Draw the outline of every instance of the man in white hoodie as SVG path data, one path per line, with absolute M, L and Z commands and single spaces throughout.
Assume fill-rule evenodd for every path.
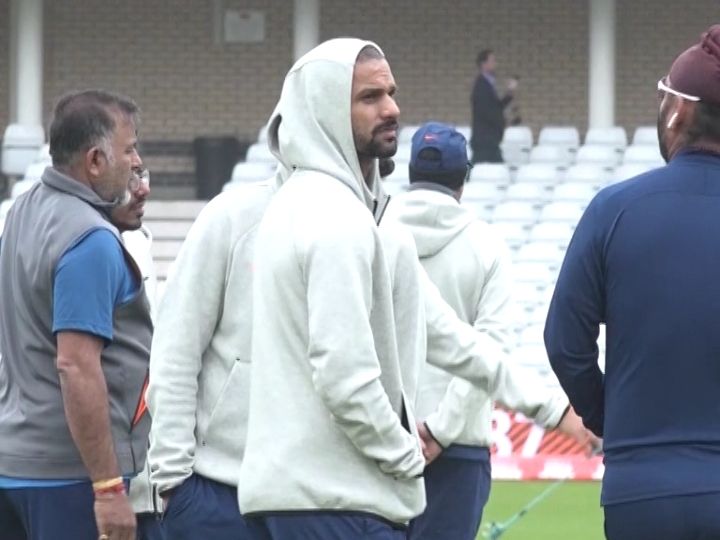
M 269 204 L 257 233 L 255 254 L 250 409 L 247 439 L 238 485 L 239 506 L 258 539 L 319 540 L 326 538 L 405 539 L 404 525 L 423 510 L 426 501 L 421 476 L 425 463 L 417 438 L 412 404 L 420 363 L 424 357 L 492 392 L 514 377 L 501 359 L 501 347 L 459 322 L 421 271 L 412 239 L 404 228 L 385 223 L 378 228 L 384 198 L 377 198 L 377 159 L 395 154 L 399 110 L 394 100 L 395 86 L 389 66 L 376 44 L 343 38 L 321 44 L 297 62 L 286 77 L 277 113 L 270 125 L 279 140 L 278 158 L 292 174 Z M 568 402 L 560 397 L 547 410 L 557 424 Z M 577 416 L 568 415 L 568 423 L 578 424 Z
M 386 213 L 386 219 L 406 225 L 413 235 L 422 265 L 444 298 L 462 320 L 493 339 L 506 350 L 510 348 L 511 316 L 511 281 L 508 249 L 488 224 L 478 219 L 473 211 L 460 205 L 459 201 L 469 170 L 465 137 L 449 125 L 429 121 L 413 135 L 410 168 L 410 190 L 394 198 Z M 431 458 L 438 456 L 425 470 L 427 506 L 423 514 L 413 521 L 409 536 L 413 540 L 448 538 L 455 540 L 475 540 L 490 489 L 491 408 L 493 399 L 528 416 L 548 429 L 557 427 L 558 419 L 547 413 L 547 401 L 555 398 L 553 393 L 546 390 L 542 380 L 532 372 L 490 394 L 427 364 L 421 374 L 416 407 L 418 417 L 424 420 L 419 429 L 425 440 Z

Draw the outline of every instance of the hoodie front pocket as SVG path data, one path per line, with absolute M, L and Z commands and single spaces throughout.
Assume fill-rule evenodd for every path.
M 211 446 L 223 451 L 234 451 L 241 452 L 247 426 L 250 380 L 250 362 L 237 358 L 215 402 L 205 430 L 200 435 L 198 442 L 200 446 Z

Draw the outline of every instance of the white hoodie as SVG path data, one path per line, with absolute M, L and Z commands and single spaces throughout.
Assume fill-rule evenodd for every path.
M 362 178 L 350 124 L 351 83 L 356 56 L 368 42 L 341 38 L 319 46 L 299 60 L 286 77 L 280 101 L 279 156 L 286 168 L 295 170 L 270 203 L 257 233 L 255 262 L 250 411 L 246 448 L 238 484 L 240 509 L 245 514 L 289 511 L 338 510 L 368 513 L 395 523 L 405 523 L 424 510 L 425 498 L 421 475 L 425 464 L 416 435 L 411 403 L 404 393 L 417 380 L 417 348 L 398 345 L 394 308 L 395 274 L 407 271 L 398 267 L 401 251 L 416 256 L 409 233 L 390 226 L 381 233 L 374 220 L 375 199 Z M 416 297 L 411 312 L 417 336 L 402 336 L 415 345 L 425 340 L 421 299 Z
M 193 224 L 171 270 L 163 297 L 159 304 L 151 352 L 149 385 L 147 395 L 148 407 L 153 420 L 148 458 L 153 483 L 163 492 L 180 484 L 194 472 L 223 483 L 236 485 L 245 443 L 250 371 L 250 342 L 251 338 L 253 254 L 256 228 L 275 189 L 275 182 L 247 185 L 222 193 L 209 202 Z
M 387 210 L 385 219 L 405 224 L 413 235 L 422 265 L 444 298 L 462 320 L 474 326 L 475 330 L 494 340 L 506 351 L 510 348 L 512 282 L 508 249 L 490 226 L 477 218 L 473 211 L 461 206 L 454 197 L 431 184 L 423 184 L 394 198 Z M 427 364 L 423 369 L 416 405 L 417 416 L 424 419 L 435 438 L 445 447 L 454 444 L 491 446 L 490 434 L 492 398 L 512 409 L 520 411 L 548 429 L 555 428 L 569 402 L 562 393 L 547 390 L 539 377 L 528 370 L 525 375 L 498 387 L 491 397 L 486 391 L 474 388 L 469 383 Z

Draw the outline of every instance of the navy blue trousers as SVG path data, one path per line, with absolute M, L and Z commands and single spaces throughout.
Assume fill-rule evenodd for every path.
M 665 497 L 635 502 L 604 506 L 605 522 L 605 532 L 607 540 L 713 540 L 720 539 L 720 493 L 708 493 L 710 494 Z
M 137 540 L 165 540 L 166 536 L 164 532 L 164 528 L 162 523 L 158 516 L 152 513 L 142 513 L 136 514 L 137 524 Z
M 247 525 L 239 511 L 236 487 L 211 480 L 194 473 L 172 492 L 168 506 L 165 510 L 162 523 L 167 540 L 245 540 L 251 538 Z
M 425 469 L 424 475 L 427 499 L 427 506 L 425 512 L 410 523 L 408 540 L 475 540 L 482 518 L 483 509 L 488 500 L 491 483 L 491 470 L 488 449 L 451 446 Z
M 61 487 L 6 489 L 0 490 L 0 539 L 5 540 L 97 540 L 98 534 L 94 514 L 94 497 L 91 484 L 86 482 Z
M 304 512 L 300 513 L 276 514 L 247 518 L 253 532 L 253 540 L 406 540 L 406 530 L 396 528 L 378 518 L 353 512 Z

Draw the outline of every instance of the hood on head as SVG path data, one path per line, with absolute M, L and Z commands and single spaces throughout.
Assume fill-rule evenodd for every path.
M 382 50 L 372 42 L 351 38 L 338 38 L 324 42 L 300 58 L 289 71 L 284 82 L 279 103 L 269 121 L 268 140 L 271 150 L 287 170 L 315 170 L 336 178 L 352 189 L 354 193 L 372 209 L 373 193 L 366 188 L 354 144 L 351 121 L 351 98 L 353 73 L 356 59 L 360 51 L 367 45 Z M 373 185 L 378 183 L 377 166 L 376 162 Z
M 474 212 L 462 206 L 450 195 L 432 189 L 413 189 L 401 195 L 394 197 L 387 210 L 388 217 L 398 221 L 407 226 L 414 237 L 418 253 L 421 258 L 434 256 L 439 252 L 477 218 Z

